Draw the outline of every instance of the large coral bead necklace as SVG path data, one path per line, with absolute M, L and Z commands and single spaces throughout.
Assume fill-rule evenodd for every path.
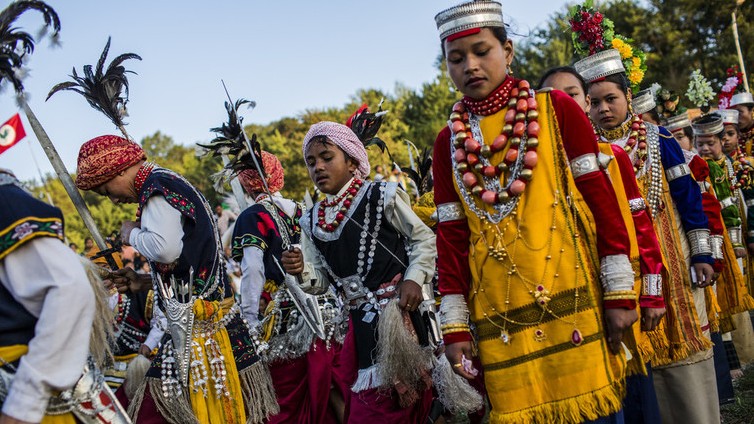
M 461 173 L 463 184 L 486 204 L 493 205 L 505 202 L 522 194 L 531 178 L 538 159 L 537 152 L 539 130 L 537 104 L 536 99 L 531 95 L 529 81 L 522 80 L 508 92 L 508 110 L 505 115 L 503 131 L 488 146 L 473 138 L 466 105 L 462 102 L 456 103 L 450 116 L 451 126 L 455 150 L 454 157 L 457 169 Z M 505 173 L 507 185 L 499 191 L 489 188 L 477 174 L 487 178 L 498 178 Z M 502 163 L 485 165 L 480 157 L 489 158 L 494 154 L 502 151 L 509 146 Z M 523 167 L 513 166 L 523 160 Z

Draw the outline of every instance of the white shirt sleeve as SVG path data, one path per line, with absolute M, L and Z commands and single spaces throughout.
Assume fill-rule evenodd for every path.
M 259 303 L 266 279 L 263 258 L 264 252 L 259 248 L 252 246 L 247 246 L 243 248 L 243 255 L 241 263 L 241 267 L 242 275 L 240 287 L 241 297 L 241 306 L 244 316 L 251 327 L 256 327 L 259 323 L 258 315 L 259 313 Z
M 149 259 L 156 262 L 168 264 L 173 262 L 179 258 L 183 248 L 182 238 L 184 234 L 183 229 L 184 218 L 180 212 L 174 208 L 160 195 L 155 195 L 148 200 L 141 213 L 141 227 L 133 229 L 129 237 L 129 242 L 136 250 Z
M 81 375 L 89 350 L 89 342 L 95 309 L 94 295 L 79 257 L 61 241 L 47 236 L 30 241 L 0 261 L 0 280 L 16 301 L 38 319 L 34 336 L 28 344 L 28 353 L 22 357 L 9 393 L 4 403 L 2 413 L 23 421 L 40 422 L 44 416 L 51 392 L 68 389 L 75 384 Z
M 412 210 L 408 194 L 402 190 L 397 190 L 393 206 L 387 204 L 386 209 L 391 225 L 409 240 L 411 251 L 409 255 L 409 263 L 404 276 L 404 280 L 411 280 L 421 285 L 431 280 L 435 271 L 436 246 L 434 232 L 424 224 Z
M 150 330 L 144 343 L 146 346 L 152 350 L 156 348 L 161 340 L 167 328 L 167 321 L 165 316 L 161 309 L 155 304 L 153 308 L 153 315 L 150 321 Z

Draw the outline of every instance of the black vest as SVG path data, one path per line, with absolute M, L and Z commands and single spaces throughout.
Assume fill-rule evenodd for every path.
M 0 232 L 0 260 L 11 254 L 25 243 L 39 237 L 52 237 L 63 240 L 63 217 L 60 210 L 36 199 L 18 185 L 16 179 L 0 172 Z M 5 286 L 9 282 L 1 281 L 0 288 L 0 346 L 7 346 L 17 344 L 27 344 L 34 336 L 34 330 L 37 319 L 15 300 Z

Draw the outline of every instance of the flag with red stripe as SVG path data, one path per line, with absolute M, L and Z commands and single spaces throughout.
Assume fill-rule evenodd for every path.
M 19 141 L 24 138 L 26 134 L 19 114 L 18 113 L 13 116 L 0 127 L 0 155 L 14 145 Z

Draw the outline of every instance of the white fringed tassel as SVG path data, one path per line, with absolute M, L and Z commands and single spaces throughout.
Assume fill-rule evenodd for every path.
M 447 410 L 453 414 L 462 414 L 477 411 L 483 407 L 483 397 L 470 385 L 468 381 L 454 372 L 451 365 L 443 353 L 438 360 L 432 374 L 434 385 L 437 392 L 439 400 Z
M 357 393 L 366 390 L 381 387 L 382 383 L 378 365 L 373 365 L 368 368 L 359 370 L 357 379 L 351 388 L 353 392 Z

